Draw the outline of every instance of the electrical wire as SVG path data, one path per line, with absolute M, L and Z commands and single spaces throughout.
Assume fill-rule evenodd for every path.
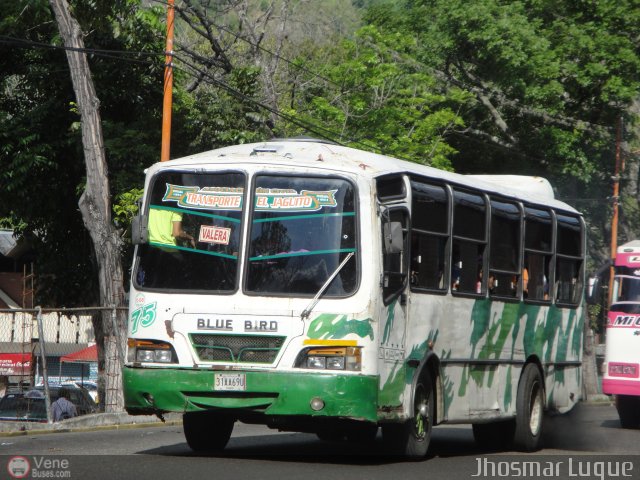
M 322 138 L 330 140 L 340 145 L 345 145 L 335 139 L 341 136 L 336 132 L 319 125 L 308 122 L 284 113 L 275 108 L 248 96 L 215 77 L 210 73 L 189 62 L 180 56 L 174 54 L 174 58 L 189 68 L 193 72 L 200 74 L 211 83 L 226 91 L 243 102 L 247 102 L 252 104 L 302 128 L 309 132 L 319 136 Z M 349 140 L 350 143 L 364 145 L 360 142 L 353 140 Z M 375 146 L 366 145 L 371 148 Z
M 153 52 L 137 51 L 115 50 L 70 47 L 58 45 L 53 45 L 41 42 L 31 40 L 21 39 L 4 35 L 0 35 L 0 44 L 3 44 L 20 48 L 36 48 L 40 49 L 79 52 L 105 58 L 124 60 L 131 63 L 138 63 L 148 65 L 157 65 L 153 61 L 143 60 L 128 57 L 134 56 L 165 57 L 165 52 Z

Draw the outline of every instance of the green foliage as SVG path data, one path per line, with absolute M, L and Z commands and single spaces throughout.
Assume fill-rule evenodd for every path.
M 258 79 L 259 71 L 256 67 L 235 68 L 225 81 L 236 95 L 216 86 L 207 85 L 191 93 L 181 90 L 176 93 L 175 115 L 176 119 L 173 137 L 172 158 L 234 144 L 248 143 L 264 139 L 270 136 L 265 126 L 265 113 L 256 107 L 257 97 L 260 87 Z
M 132 188 L 131 190 L 119 193 L 116 197 L 112 207 L 113 211 L 113 219 L 115 224 L 124 230 L 128 229 L 134 216 L 139 212 L 139 203 L 142 198 L 143 192 L 143 188 Z
M 450 158 L 456 151 L 442 138 L 447 130 L 455 126 L 462 126 L 463 120 L 456 112 L 470 97 L 457 88 L 446 89 L 438 86 L 434 77 L 412 58 L 417 48 L 415 38 L 398 32 L 386 33 L 371 25 L 358 31 L 354 40 L 347 40 L 338 46 L 317 52 L 317 61 L 308 65 L 312 71 L 322 69 L 322 76 L 332 81 L 323 87 L 301 92 L 298 96 L 299 101 L 290 112 L 294 117 L 319 127 L 319 131 L 328 132 L 332 139 L 344 142 L 358 148 L 368 145 L 372 149 L 420 163 L 451 170 Z M 286 125 L 285 130 L 297 130 L 291 125 Z
M 558 186 L 558 195 L 586 212 L 587 222 L 592 232 L 590 248 L 599 258 L 606 248 L 603 236 L 606 232 L 611 211 L 605 199 L 611 194 L 610 177 L 613 171 L 616 121 L 622 117 L 630 124 L 637 115 L 629 108 L 640 90 L 640 10 L 635 0 L 603 0 L 595 2 L 552 2 L 545 0 L 504 1 L 500 0 L 405 0 L 376 6 L 369 11 L 368 19 L 388 32 L 394 31 L 416 39 L 415 59 L 423 64 L 428 71 L 437 72 L 438 85 L 452 83 L 475 98 L 456 111 L 467 128 L 451 129 L 445 140 L 459 152 L 453 159 L 454 169 L 464 173 L 513 173 L 545 176 Z M 637 199 L 635 207 L 625 206 L 630 215 L 637 210 Z
M 282 38 L 276 24 L 262 24 L 267 3 L 248 1 L 245 20 L 263 34 L 259 48 L 232 36 L 225 37 L 232 66 L 229 74 L 207 66 L 199 84 L 188 69 L 175 69 L 171 158 L 231 144 L 258 141 L 275 136 L 321 136 L 349 145 L 463 173 L 502 173 L 544 175 L 559 187 L 559 195 L 586 212 L 593 253 L 601 258 L 608 239 L 610 177 L 613 171 L 615 123 L 620 116 L 634 129 L 635 114 L 629 108 L 640 90 L 640 11 L 635 0 L 602 0 L 595 2 L 551 2 L 547 0 L 354 0 L 350 6 L 339 0 L 327 0 L 311 11 L 307 2 L 288 2 L 286 33 Z M 41 301 L 51 305 L 87 304 L 97 298 L 92 246 L 76 205 L 86 183 L 79 117 L 63 51 L 0 42 L 0 219 L 18 231 L 35 234 Z M 113 220 L 124 233 L 135 210 L 145 168 L 158 160 L 160 146 L 164 36 L 164 6 L 143 7 L 138 0 L 72 1 L 73 14 L 81 24 L 87 48 L 129 52 L 120 56 L 88 55 L 100 105 L 113 203 Z M 47 0 L 21 0 L 5 4 L 0 19 L 0 35 L 53 45 L 62 45 Z M 639 234 L 637 191 L 621 196 L 622 236 Z M 212 56 L 211 45 L 182 23 L 178 36 L 202 56 Z M 238 27 L 242 22 L 233 2 L 211 3 L 208 8 L 225 10 L 224 24 Z M 247 36 L 251 25 L 245 23 L 240 34 Z M 123 252 L 125 263 L 131 258 L 129 250 Z M 137 52 L 156 52 L 155 57 Z
M 472 2 L 461 0 L 412 0 L 404 2 L 406 8 L 387 8 L 387 17 L 373 15 L 372 20 L 416 38 L 419 46 L 416 57 L 427 66 L 442 73 L 441 77 L 474 95 L 478 100 L 460 113 L 466 125 L 472 126 L 472 131 L 485 134 L 472 138 L 467 132 L 457 136 L 455 144 L 462 153 L 455 163 L 466 170 L 486 171 L 486 156 L 477 154 L 477 142 L 485 143 L 488 156 L 501 158 L 498 164 L 509 171 L 520 170 L 525 158 L 525 172 L 539 170 L 558 180 L 572 178 L 583 183 L 602 180 L 603 163 L 609 161 L 613 142 L 613 127 L 618 116 L 624 115 L 640 84 L 637 28 L 640 12 L 634 1 L 569 2 L 480 0 Z M 488 109 L 481 95 L 495 107 L 495 114 Z M 511 159 L 505 145 L 518 156 L 517 162 Z M 505 125 L 500 128 L 497 115 Z
M 8 217 L 26 234 L 33 233 L 32 241 L 37 255 L 35 261 L 39 282 L 37 301 L 42 304 L 60 306 L 86 305 L 97 301 L 97 278 L 91 243 L 77 206 L 84 187 L 85 169 L 78 114 L 64 51 L 39 48 L 32 44 L 15 45 L 0 42 L 0 217 Z M 134 55 L 111 57 L 88 55 L 100 106 L 112 192 L 124 191 L 140 184 L 143 178 L 142 170 L 158 158 L 160 142 L 159 132 L 162 85 L 163 58 Z M 163 52 L 160 9 L 140 10 L 138 1 L 95 2 L 86 0 L 73 3 L 73 11 L 86 35 L 84 39 L 86 47 L 130 52 L 147 51 Z M 23 0 L 3 5 L 3 15 L 0 21 L 0 35 L 51 45 L 62 45 L 48 0 Z

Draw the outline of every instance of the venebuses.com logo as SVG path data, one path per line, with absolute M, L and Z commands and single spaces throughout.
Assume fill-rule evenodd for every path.
M 30 463 L 27 458 L 20 456 L 15 456 L 10 458 L 7 464 L 7 470 L 9 474 L 12 478 L 21 479 L 26 477 L 29 473 L 31 469 Z
M 32 457 L 30 460 L 23 456 L 12 456 L 7 463 L 7 470 L 11 478 L 18 479 L 22 479 L 28 476 L 31 478 L 71 478 L 70 463 L 68 459 L 51 458 L 41 457 Z

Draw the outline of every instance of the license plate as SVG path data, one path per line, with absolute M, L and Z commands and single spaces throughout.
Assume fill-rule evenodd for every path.
M 240 374 L 217 373 L 214 376 L 214 390 L 219 391 L 246 391 L 246 374 Z

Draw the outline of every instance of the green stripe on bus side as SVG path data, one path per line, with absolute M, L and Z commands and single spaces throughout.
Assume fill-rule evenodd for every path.
M 237 260 L 237 256 L 216 252 L 196 249 L 174 245 L 162 244 L 164 243 L 149 242 L 149 245 L 161 248 L 162 249 L 169 249 L 187 251 L 202 254 L 220 257 L 235 260 Z
M 261 223 L 277 221 L 286 220 L 296 220 L 313 218 L 336 217 L 346 217 L 355 216 L 355 212 L 343 212 L 341 213 L 319 214 L 297 215 L 279 216 L 281 217 L 258 219 L 254 219 L 252 223 Z
M 241 223 L 241 220 L 229 217 L 201 212 L 192 210 L 173 207 L 162 206 L 153 204 L 149 206 L 151 209 L 172 211 L 180 213 L 205 217 L 210 218 L 217 219 L 234 223 Z M 239 212 L 241 210 L 236 210 Z
M 284 258 L 291 257 L 304 256 L 325 254 L 336 253 L 355 253 L 357 249 L 337 249 L 333 250 L 321 250 L 305 252 L 284 253 L 282 254 L 270 255 L 251 257 L 248 259 L 251 261 L 259 261 L 264 260 Z

